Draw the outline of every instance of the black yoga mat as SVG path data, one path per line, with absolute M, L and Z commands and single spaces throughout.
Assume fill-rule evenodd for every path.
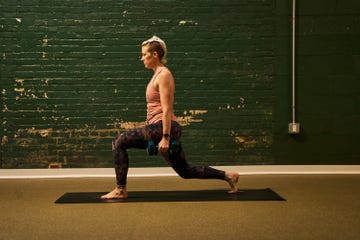
M 129 192 L 129 198 L 124 200 L 122 199 L 116 199 L 104 200 L 100 198 L 103 195 L 107 192 L 72 192 L 66 193 L 54 202 L 60 204 L 87 203 L 115 203 L 138 202 L 181 202 L 216 201 L 284 201 L 286 200 L 269 188 L 265 189 L 251 189 L 241 190 L 235 194 L 229 194 L 224 190 L 203 190 L 181 191 L 137 191 Z

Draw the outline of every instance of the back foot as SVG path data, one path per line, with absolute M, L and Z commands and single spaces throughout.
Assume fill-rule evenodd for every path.
M 230 194 L 237 193 L 239 189 L 238 188 L 237 184 L 239 179 L 239 173 L 235 172 L 230 172 L 225 174 L 225 179 L 228 183 L 229 184 L 231 189 L 229 189 L 231 190 L 227 192 Z

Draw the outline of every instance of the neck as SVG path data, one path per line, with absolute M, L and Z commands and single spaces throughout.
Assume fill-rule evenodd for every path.
M 156 65 L 153 69 L 154 73 L 155 73 L 161 70 L 164 66 L 163 64 L 160 64 Z

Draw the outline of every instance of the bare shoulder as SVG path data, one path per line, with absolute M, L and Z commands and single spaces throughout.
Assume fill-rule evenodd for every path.
M 159 75 L 160 78 L 169 79 L 173 79 L 173 77 L 171 71 L 167 68 L 165 68 Z
M 173 84 L 174 81 L 173 76 L 171 72 L 171 71 L 166 68 L 162 71 L 161 72 L 158 76 L 156 80 L 156 85 L 163 84 Z

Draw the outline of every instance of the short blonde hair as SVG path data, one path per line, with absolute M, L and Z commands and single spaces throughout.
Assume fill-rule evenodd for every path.
M 167 49 L 166 45 L 164 41 L 158 37 L 154 35 L 153 37 L 143 42 L 141 46 L 149 45 L 148 51 L 152 53 L 155 52 L 157 52 L 159 56 L 160 62 L 165 65 L 167 62 L 166 56 L 167 54 Z

